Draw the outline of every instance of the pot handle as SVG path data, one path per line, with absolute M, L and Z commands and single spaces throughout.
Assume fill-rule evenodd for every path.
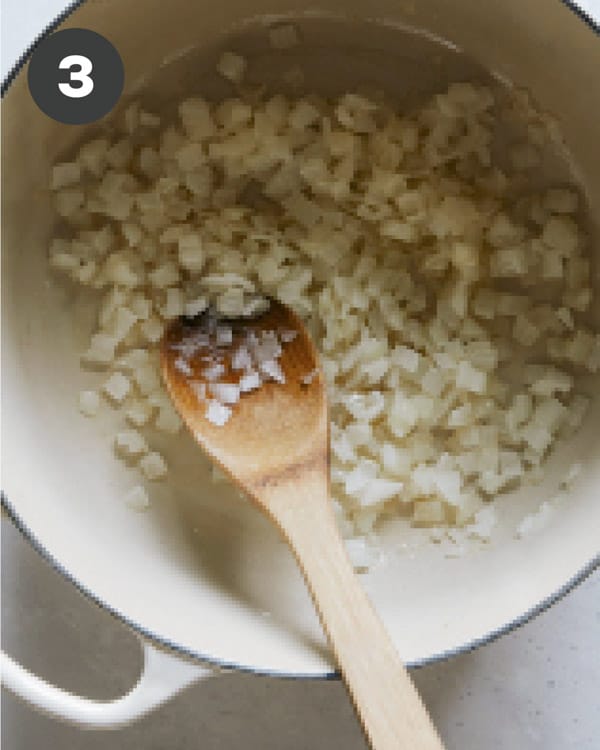
M 159 650 L 148 642 L 140 638 L 144 659 L 143 667 L 137 683 L 126 695 L 111 701 L 98 701 L 76 696 L 46 682 L 26 669 L 2 652 L 0 656 L 0 672 L 2 683 L 11 691 L 44 713 L 87 729 L 115 729 L 138 719 L 168 700 L 185 688 L 198 681 L 218 673 L 218 669 L 189 662 L 164 650 Z

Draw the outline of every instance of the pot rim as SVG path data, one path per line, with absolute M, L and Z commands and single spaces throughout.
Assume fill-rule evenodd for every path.
M 329 680 L 340 679 L 340 672 L 332 671 L 308 674 L 262 669 L 225 661 L 209 655 L 200 653 L 173 642 L 148 630 L 142 625 L 131 620 L 122 612 L 114 608 L 85 586 L 59 562 L 52 555 L 24 523 L 4 492 L 0 490 L 0 505 L 22 536 L 51 567 L 79 590 L 82 595 L 105 611 L 129 629 L 159 647 L 165 648 L 181 657 L 195 660 L 220 669 L 225 669 L 266 676 L 300 680 L 315 679 Z M 559 589 L 536 605 L 505 625 L 459 647 L 441 652 L 414 662 L 407 662 L 406 667 L 415 669 L 442 661 L 474 650 L 514 631 L 547 610 L 590 576 L 600 565 L 600 552 Z M 88 0 L 74 0 L 46 26 L 18 59 L 1 83 L 0 92 L 2 99 L 18 75 L 23 69 L 37 47 L 80 7 Z M 600 38 L 600 23 L 572 0 L 559 0 Z

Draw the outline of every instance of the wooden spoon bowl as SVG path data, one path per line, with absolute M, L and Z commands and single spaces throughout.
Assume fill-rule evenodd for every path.
M 282 471 L 291 472 L 295 465 L 314 461 L 324 473 L 328 466 L 328 424 L 326 391 L 318 363 L 318 356 L 311 339 L 299 318 L 283 305 L 272 302 L 268 311 L 257 319 L 227 321 L 233 333 L 233 340 L 224 357 L 225 373 L 219 380 L 230 384 L 240 378 L 231 368 L 231 354 L 243 341 L 248 328 L 259 331 L 294 331 L 298 335 L 290 342 L 285 344 L 280 362 L 286 378 L 285 386 L 275 382 L 264 382 L 259 389 L 243 395 L 234 408 L 232 417 L 224 426 L 217 426 L 208 420 L 191 383 L 205 382 L 206 362 L 199 357 L 188 359 L 194 374 L 190 376 L 177 368 L 176 363 L 180 356 L 179 344 L 208 326 L 207 314 L 193 321 L 178 320 L 167 330 L 161 350 L 162 373 L 170 394 L 181 416 L 200 444 L 208 453 L 262 507 L 262 494 L 257 491 Z M 308 375 L 315 376 L 308 382 Z

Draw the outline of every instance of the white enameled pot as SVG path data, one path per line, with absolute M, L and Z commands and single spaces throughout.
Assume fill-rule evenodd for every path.
M 85 420 L 76 409 L 76 393 L 90 381 L 78 361 L 92 325 L 91 306 L 55 281 L 48 269 L 47 248 L 53 229 L 48 187 L 50 165 L 95 128 L 69 127 L 50 120 L 35 107 L 26 84 L 27 55 L 7 80 L 2 112 L 3 164 L 2 333 L 2 456 L 4 507 L 29 541 L 85 594 L 139 633 L 145 652 L 145 669 L 135 690 L 117 702 L 98 703 L 67 694 L 39 680 L 5 656 L 2 663 L 4 683 L 43 710 L 87 726 L 116 726 L 141 715 L 190 683 L 225 667 L 296 677 L 329 677 L 335 668 L 294 561 L 268 522 L 221 486 L 214 487 L 191 439 L 184 435 L 167 451 L 173 476 L 146 514 L 134 513 L 122 500 L 132 477 L 112 458 L 110 420 Z M 534 92 L 539 105 L 559 118 L 594 220 L 600 216 L 600 151 L 596 127 L 600 119 L 600 38 L 591 21 L 561 0 L 505 0 L 501 2 L 418 0 L 224 0 L 215 4 L 193 0 L 90 0 L 73 4 L 47 33 L 61 27 L 88 27 L 108 37 L 120 52 L 126 69 L 126 97 L 167 60 L 187 59 L 183 51 L 199 48 L 210 61 L 230 34 L 244 40 L 244 29 L 257 29 L 257 18 L 308 17 L 325 30 L 311 51 L 314 86 L 334 92 L 361 67 L 397 87 L 434 88 L 436 82 L 416 75 L 432 61 L 418 58 L 430 49 L 427 45 L 400 43 L 399 29 L 408 26 L 451 42 L 500 76 Z M 393 531 L 386 535 L 387 562 L 362 579 L 404 659 L 411 665 L 422 664 L 482 644 L 540 611 L 581 579 L 597 563 L 600 546 L 600 402 L 597 398 L 580 434 L 556 453 L 541 487 L 525 489 L 501 501 L 499 542 L 449 560 L 433 545 L 418 545 L 402 555 Z M 568 498 L 541 531 L 525 541 L 514 539 L 515 522 L 552 492 L 575 458 L 585 467 Z M 191 67 L 163 80 L 155 104 L 182 90 L 202 90 L 202 78 Z M 591 226 L 596 258 L 595 281 L 600 296 L 598 226 Z M 249 53 L 260 48 L 260 33 L 248 35 Z

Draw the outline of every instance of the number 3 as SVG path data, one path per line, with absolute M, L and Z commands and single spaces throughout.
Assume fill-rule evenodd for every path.
M 59 64 L 59 69 L 69 69 L 75 66 L 79 66 L 79 70 L 70 71 L 70 83 L 59 83 L 58 87 L 62 94 L 72 98 L 82 98 L 87 96 L 94 90 L 94 82 L 89 74 L 92 72 L 93 66 L 90 59 L 81 55 L 69 55 L 61 60 Z M 78 82 L 80 86 L 73 86 L 71 82 Z

